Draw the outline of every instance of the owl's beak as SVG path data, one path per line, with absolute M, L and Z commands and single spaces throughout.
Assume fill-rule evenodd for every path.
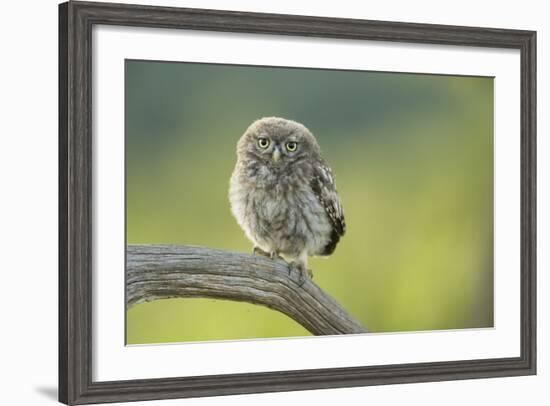
M 279 161 L 281 157 L 281 153 L 279 148 L 278 147 L 274 147 L 272 155 L 272 158 L 274 162 L 278 162 Z

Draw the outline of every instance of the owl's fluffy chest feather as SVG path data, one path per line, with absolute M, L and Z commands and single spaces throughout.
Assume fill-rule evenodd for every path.
M 291 258 L 296 258 L 305 252 L 309 255 L 320 255 L 329 241 L 332 228 L 324 208 L 309 186 L 307 179 L 308 174 L 299 168 L 291 173 L 279 173 L 260 167 L 247 170 L 236 168 L 231 179 L 229 195 L 233 214 L 249 239 L 256 245 L 266 252 L 276 252 Z

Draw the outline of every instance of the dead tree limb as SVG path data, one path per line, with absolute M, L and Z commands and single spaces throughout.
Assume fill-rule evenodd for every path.
M 171 298 L 212 298 L 247 302 L 265 306 L 283 313 L 294 320 L 315 335 L 327 335 L 357 333 L 365 333 L 366 329 L 357 321 L 347 313 L 345 309 L 311 280 L 307 280 L 300 287 L 299 276 L 296 272 L 290 274 L 286 262 L 257 256 L 199 247 L 167 245 L 128 245 L 127 250 L 126 268 L 127 278 L 127 307 L 152 300 Z

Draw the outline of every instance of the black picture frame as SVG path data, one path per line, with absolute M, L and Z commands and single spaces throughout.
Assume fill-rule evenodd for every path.
M 68 404 L 80 404 L 224 395 L 449 380 L 527 375 L 536 374 L 536 31 L 468 27 L 238 12 L 69 1 L 59 5 L 59 401 Z M 518 49 L 521 55 L 521 244 L 521 352 L 518 358 L 508 358 L 306 370 L 120 381 L 96 382 L 92 381 L 92 214 L 92 76 L 92 27 L 96 24 L 301 36 Z

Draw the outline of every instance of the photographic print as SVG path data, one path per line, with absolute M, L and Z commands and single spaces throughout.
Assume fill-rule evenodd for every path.
M 380 333 L 493 327 L 493 77 L 486 77 L 134 60 L 125 60 L 126 229 L 127 250 L 156 244 L 212 249 L 216 255 L 244 254 L 248 261 L 270 261 L 288 269 L 289 286 L 295 290 L 317 287 L 358 327 L 354 332 Z M 267 299 L 253 303 L 244 296 L 232 296 L 222 283 L 224 268 L 220 267 L 205 289 L 211 294 L 154 291 L 127 308 L 126 344 L 141 344 L 297 337 L 311 336 L 312 328 L 287 315 L 304 303 L 290 303 L 285 315 Z M 133 289 L 131 277 L 127 279 L 127 290 Z M 329 328 L 313 334 L 331 334 Z M 202 259 L 201 266 L 208 268 L 208 259 Z M 252 295 L 269 295 L 260 290 Z
M 536 375 L 536 31 L 164 7 L 70 1 L 59 6 L 59 401 L 68 404 L 135 401 L 526 375 Z

